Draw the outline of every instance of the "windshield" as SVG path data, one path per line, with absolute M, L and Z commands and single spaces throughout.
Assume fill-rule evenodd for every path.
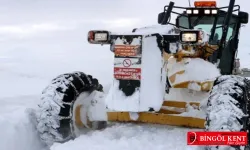
M 200 25 L 194 26 L 194 29 L 202 29 L 209 33 L 211 32 L 212 25 L 206 24 L 202 24 Z M 217 25 L 217 27 L 215 31 L 215 35 L 214 40 L 220 40 L 222 36 L 222 27 L 221 25 Z M 231 37 L 233 33 L 233 29 L 231 25 L 228 30 L 227 36 L 226 40 L 229 40 Z
M 189 18 L 185 16 L 181 16 L 177 19 L 179 20 L 179 24 L 180 28 L 198 29 L 202 29 L 211 34 L 211 30 L 213 26 L 215 19 L 215 17 L 213 16 L 190 16 Z M 225 18 L 226 17 L 222 16 L 217 19 L 217 23 L 215 32 L 215 36 L 214 36 L 213 40 L 220 40 L 222 36 L 223 31 L 222 28 L 223 23 Z M 233 16 L 230 22 L 230 23 L 226 40 L 228 40 L 232 37 L 236 21 L 234 17 Z M 190 23 L 189 21 L 190 19 Z
M 211 33 L 211 29 L 212 29 L 215 17 L 211 16 L 206 16 L 204 17 L 199 18 L 197 17 L 192 17 L 190 18 L 193 23 L 192 25 L 194 29 L 202 29 L 209 33 Z M 222 26 L 224 19 L 224 17 L 219 17 L 217 23 L 215 33 L 214 39 L 212 40 L 220 40 L 222 36 L 223 31 Z M 234 25 L 230 25 L 228 31 L 226 40 L 229 40 L 233 34 L 233 31 Z M 232 21 L 231 22 L 232 24 Z

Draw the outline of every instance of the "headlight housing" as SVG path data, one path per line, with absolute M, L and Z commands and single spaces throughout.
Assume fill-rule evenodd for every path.
M 199 39 L 199 31 L 193 30 L 188 30 L 186 31 L 181 31 L 180 34 L 180 39 L 182 43 L 191 43 L 189 44 L 197 43 Z
M 88 32 L 88 42 L 92 44 L 110 44 L 110 32 L 108 31 L 94 30 L 92 30 Z

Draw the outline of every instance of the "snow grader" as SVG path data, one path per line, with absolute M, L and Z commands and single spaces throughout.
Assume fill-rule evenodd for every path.
M 208 131 L 249 131 L 249 109 L 250 83 L 246 78 L 239 76 L 239 63 L 237 57 L 240 30 L 242 25 L 248 23 L 248 13 L 240 11 L 240 6 L 235 4 L 235 0 L 230 0 L 229 5 L 225 7 L 217 7 L 216 1 L 194 1 L 194 7 L 183 7 L 175 6 L 173 1 L 168 4 L 158 16 L 158 25 L 141 28 L 135 28 L 132 32 L 117 34 L 104 30 L 92 30 L 88 32 L 88 42 L 91 44 L 110 45 L 110 49 L 114 54 L 114 67 L 113 82 L 108 93 L 104 93 L 101 83 L 91 75 L 80 72 L 67 73 L 54 78 L 51 83 L 42 93 L 42 99 L 36 114 L 37 128 L 42 138 L 49 146 L 55 142 L 64 142 L 78 136 L 83 129 L 104 129 L 109 122 L 136 122 L 180 126 L 204 129 Z M 170 17 L 176 15 L 175 23 L 171 23 Z

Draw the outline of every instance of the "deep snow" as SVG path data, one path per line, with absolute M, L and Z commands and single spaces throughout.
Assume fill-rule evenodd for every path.
M 0 150 L 43 150 L 43 146 L 40 141 L 27 112 L 27 108 L 35 108 L 40 98 L 42 90 L 47 86 L 51 79 L 62 73 L 80 70 L 85 70 L 89 73 L 95 75 L 103 84 L 105 89 L 108 89 L 109 83 L 110 82 L 109 78 L 112 67 L 108 70 L 112 63 L 112 55 L 109 57 L 111 53 L 107 50 L 105 51 L 98 49 L 100 54 L 106 55 L 106 57 L 100 56 L 98 59 L 104 62 L 108 66 L 102 69 L 101 67 L 96 73 L 94 67 L 98 68 L 98 63 L 95 59 L 91 60 L 91 58 L 87 59 L 82 59 L 82 56 L 87 58 L 83 51 L 74 51 L 74 54 L 65 54 L 65 52 L 56 51 L 43 53 L 36 53 L 32 51 L 12 52 L 14 51 L 1 51 L 0 54 L 2 56 L 0 59 L 0 88 L 1 92 L 0 97 L 0 131 L 1 135 L 0 146 Z M 89 68 L 89 64 L 93 66 Z M 101 74 L 97 73 L 100 71 Z
M 43 54 L 43 58 L 30 52 L 25 52 L 21 54 L 4 53 L 5 58 L 0 58 L 1 70 L 0 76 L 1 82 L 1 91 L 0 100 L 1 104 L 0 115 L 0 131 L 1 135 L 0 146 L 0 150 L 44 150 L 43 146 L 40 142 L 27 112 L 27 108 L 34 108 L 40 99 L 41 92 L 50 81 L 53 78 L 60 73 L 68 72 L 78 70 L 85 70 L 98 77 L 103 84 L 108 89 L 111 82 L 112 68 L 108 68 L 113 65 L 112 53 L 108 50 L 103 50 L 101 46 L 98 50 L 106 56 L 102 58 L 100 54 L 98 60 L 105 61 L 106 66 L 95 71 L 94 68 L 98 68 L 99 64 L 95 60 L 87 59 L 79 59 L 87 55 L 81 51 L 75 51 L 76 55 L 64 55 L 62 51 L 61 57 L 69 58 L 67 59 L 55 59 L 58 61 L 53 61 L 48 53 Z M 93 131 L 81 136 L 73 141 L 63 144 L 55 144 L 50 150 L 69 150 L 73 149 L 78 150 L 83 149 L 87 150 L 104 149 L 114 150 L 119 149 L 128 149 L 128 146 L 135 150 L 146 149 L 168 149 L 184 150 L 190 148 L 186 146 L 186 132 L 190 129 L 182 128 L 176 128 L 168 126 L 158 126 L 161 128 L 157 128 L 157 125 L 143 125 L 123 124 L 119 125 L 117 124 L 106 129 L 102 132 L 98 131 Z M 89 68 L 89 64 L 92 64 L 92 68 Z M 177 140 L 181 142 L 174 144 Z M 59 66 L 65 63 L 68 65 Z
M 18 96 L 20 97 L 4 98 L 0 98 L 1 103 L 0 118 L 0 127 L 1 125 L 0 132 L 1 133 L 0 148 L 2 150 L 45 150 L 43 145 L 41 143 L 34 126 L 33 125 L 30 119 L 27 107 L 34 107 L 34 100 L 38 99 L 38 97 L 36 96 Z

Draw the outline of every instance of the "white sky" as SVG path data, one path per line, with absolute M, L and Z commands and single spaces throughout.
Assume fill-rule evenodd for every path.
M 170 2 L 167 0 L 0 0 L 0 47 L 1 51 L 30 50 L 35 51 L 60 49 L 70 51 L 73 49 L 84 49 L 91 46 L 86 41 L 87 32 L 92 29 L 108 29 L 114 31 L 124 31 L 131 30 L 136 27 L 144 27 L 142 26 L 157 24 L 157 19 L 158 13 L 162 11 L 164 6 Z M 249 53 L 248 48 L 250 44 L 246 38 L 248 35 L 249 28 L 247 25 L 241 34 L 240 49 L 242 57 Z M 241 9 L 245 11 L 249 11 L 248 3 L 250 4 L 247 0 L 236 0 L 236 4 L 241 4 Z M 176 5 L 183 6 L 188 6 L 188 0 L 174 0 Z M 217 0 L 218 5 L 224 6 L 228 4 L 228 0 Z M 193 6 L 193 0 L 191 0 L 192 4 Z

